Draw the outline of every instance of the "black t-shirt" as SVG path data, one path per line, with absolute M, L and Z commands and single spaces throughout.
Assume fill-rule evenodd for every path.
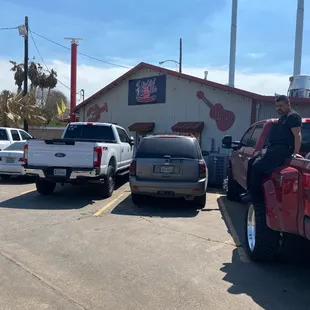
M 302 123 L 302 120 L 300 116 L 297 112 L 292 109 L 290 109 L 288 113 L 286 115 L 282 115 L 279 119 L 278 122 L 273 124 L 273 127 L 270 136 L 270 144 L 273 145 L 283 145 L 294 148 L 294 136 L 291 129 L 297 127 L 301 127 Z

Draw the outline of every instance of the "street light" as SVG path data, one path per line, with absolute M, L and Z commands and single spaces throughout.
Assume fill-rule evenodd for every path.
M 174 60 L 163 60 L 165 61 L 160 61 L 159 64 L 161 65 L 165 63 L 166 62 L 173 62 L 178 65 L 179 69 L 179 72 L 181 72 L 181 68 L 180 63 Z

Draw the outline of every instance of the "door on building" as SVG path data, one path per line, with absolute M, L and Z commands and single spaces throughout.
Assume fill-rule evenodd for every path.
M 117 126 L 117 130 L 121 141 L 121 156 L 119 166 L 120 168 L 124 168 L 130 165 L 132 158 L 132 151 L 133 147 L 130 143 L 130 139 L 126 131 L 118 127 Z

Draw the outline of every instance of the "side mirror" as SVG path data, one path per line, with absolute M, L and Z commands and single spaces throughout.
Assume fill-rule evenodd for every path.
M 202 155 L 205 156 L 209 156 L 210 154 L 210 152 L 208 151 L 202 150 Z
M 135 141 L 133 137 L 130 137 L 130 144 L 133 145 L 134 145 L 134 141 Z
M 222 148 L 229 149 L 233 148 L 232 147 L 232 136 L 228 135 L 226 135 L 222 140 Z

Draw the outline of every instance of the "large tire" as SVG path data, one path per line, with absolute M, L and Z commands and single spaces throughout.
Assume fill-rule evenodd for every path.
M 109 166 L 107 172 L 107 174 L 104 179 L 104 183 L 100 184 L 99 189 L 99 193 L 102 198 L 108 198 L 112 196 L 115 186 L 115 171 L 113 166 Z
M 240 201 L 240 193 L 241 195 L 243 191 L 241 187 L 233 178 L 231 167 L 229 168 L 228 169 L 228 174 L 227 189 L 226 196 L 227 194 L 227 199 L 231 201 Z
M 205 207 L 206 203 L 206 194 L 205 192 L 202 196 L 198 196 L 194 198 L 194 199 L 195 207 L 196 205 L 199 209 L 203 209 Z
M 245 246 L 247 253 L 251 260 L 258 262 L 270 262 L 274 261 L 277 257 L 280 251 L 281 247 L 281 234 L 278 232 L 271 229 L 267 226 L 266 217 L 266 212 L 264 204 L 251 204 L 247 210 L 246 214 L 245 225 Z
M 6 181 L 8 181 L 11 177 L 11 175 L 2 174 L 1 176 L 1 180 Z
M 38 192 L 42 195 L 49 195 L 53 193 L 55 189 L 57 183 L 46 180 L 38 178 L 36 181 L 36 187 Z

